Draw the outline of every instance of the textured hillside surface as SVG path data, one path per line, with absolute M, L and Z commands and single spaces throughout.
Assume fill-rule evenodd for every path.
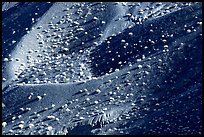
M 80 135 L 114 135 L 125 134 L 138 135 L 142 134 L 165 135 L 197 135 L 202 133 L 202 9 L 202 3 L 138 2 L 67 2 L 48 3 L 44 2 L 2 2 L 2 126 L 2 135 L 9 135 Z

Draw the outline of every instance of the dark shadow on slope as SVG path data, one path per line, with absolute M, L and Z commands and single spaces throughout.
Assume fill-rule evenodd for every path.
M 128 113 L 131 115 L 131 118 L 123 121 L 118 121 L 114 123 L 119 126 L 113 126 L 119 129 L 123 129 L 125 135 L 125 133 L 133 135 L 146 134 L 154 134 L 165 135 L 170 134 L 174 135 L 183 134 L 200 134 L 202 129 L 202 89 L 202 36 L 200 35 L 201 27 L 196 32 L 189 36 L 185 36 L 182 40 L 185 44 L 183 48 L 178 51 L 177 46 L 181 44 L 179 42 L 174 45 L 174 49 L 169 52 L 167 59 L 164 63 L 167 63 L 167 66 L 163 73 L 163 77 L 155 74 L 159 69 L 153 71 L 154 73 L 149 77 L 150 82 L 146 84 L 152 88 L 142 92 L 147 96 L 144 103 L 145 104 L 140 105 L 137 98 L 133 102 L 138 105 Z M 161 59 L 166 58 L 159 55 Z M 117 134 L 117 130 L 116 132 L 112 132 L 112 134 Z M 107 129 L 111 127 L 111 125 L 108 125 Z M 154 65 L 159 66 L 158 62 Z M 158 77 L 159 80 L 153 77 Z M 156 86 L 159 85 L 159 88 Z M 138 95 L 138 89 L 137 92 Z
M 130 127 L 128 131 L 131 134 L 153 134 L 157 133 L 164 134 L 198 134 L 201 130 L 202 125 L 201 124 L 202 105 L 201 101 L 202 95 L 202 68 L 201 64 L 202 60 L 202 42 L 201 44 L 202 39 L 201 36 L 197 36 L 195 35 L 193 40 L 186 42 L 186 48 L 184 48 L 183 59 L 175 61 L 180 56 L 178 52 L 172 55 L 168 58 L 173 58 L 174 62 L 169 63 L 170 67 L 172 70 L 166 73 L 166 79 L 164 79 L 168 82 L 160 86 L 164 87 L 154 91 L 152 97 L 156 98 L 157 97 L 159 98 L 157 103 L 161 105 L 157 106 L 149 101 L 149 105 L 147 107 L 151 108 L 150 111 L 144 113 L 149 114 L 142 119 L 146 122 L 140 125 L 140 120 L 134 118 L 130 119 L 135 122 L 128 122 L 126 126 Z M 171 78 L 174 73 L 177 76 L 173 79 Z M 169 82 L 173 80 L 173 83 Z M 157 111 L 152 111 L 155 109 Z M 187 47 L 190 45 L 191 47 Z M 184 59 L 187 58 L 187 60 Z
M 137 62 L 137 59 L 141 59 L 143 55 L 147 57 L 155 53 L 162 52 L 164 45 L 169 45 L 173 42 L 178 38 L 184 36 L 188 34 L 187 29 L 191 29 L 193 23 L 195 28 L 200 25 L 196 23 L 202 20 L 202 7 L 201 3 L 198 3 L 186 8 L 180 10 L 162 17 L 152 20 L 148 20 L 141 25 L 137 25 L 132 28 L 126 30 L 122 33 L 114 37 L 107 39 L 111 42 L 108 44 L 106 40 L 99 46 L 94 49 L 90 55 L 92 60 L 91 66 L 93 74 L 96 76 L 100 76 L 108 73 L 110 69 L 114 70 L 125 66 L 130 62 L 134 63 Z M 129 35 L 130 31 L 134 33 L 133 35 Z M 162 41 L 164 38 L 167 42 Z M 188 26 L 184 29 L 184 25 Z M 199 18 L 195 18 L 196 15 Z M 150 32 L 151 29 L 154 32 Z M 125 40 L 125 42 L 122 41 Z M 117 56 L 120 55 L 120 57 Z
M 77 126 L 70 130 L 69 131 L 69 135 L 92 135 L 91 130 L 95 129 L 90 125 L 77 125 Z

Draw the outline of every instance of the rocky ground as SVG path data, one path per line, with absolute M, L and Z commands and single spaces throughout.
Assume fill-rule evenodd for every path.
M 109 3 L 97 2 L 92 3 L 86 2 L 53 3 L 37 2 L 26 2 L 24 3 L 2 3 L 2 58 L 2 134 L 75 134 L 109 134 L 113 135 L 124 134 L 156 134 L 167 135 L 188 134 L 193 135 L 202 133 L 202 89 L 202 40 L 202 3 L 138 2 L 113 2 Z

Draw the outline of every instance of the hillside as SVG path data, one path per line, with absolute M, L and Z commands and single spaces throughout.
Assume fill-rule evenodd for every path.
M 105 3 L 99 2 L 89 3 L 75 2 L 65 3 L 61 2 L 51 3 L 40 2 L 38 3 L 22 3 L 3 9 L 2 30 L 3 38 L 2 49 L 2 73 L 3 77 L 2 84 L 2 134 L 43 135 L 80 135 L 117 135 L 121 134 L 140 135 L 148 134 L 159 135 L 196 135 L 201 134 L 202 130 L 202 33 L 202 3 L 183 3 L 133 2 Z

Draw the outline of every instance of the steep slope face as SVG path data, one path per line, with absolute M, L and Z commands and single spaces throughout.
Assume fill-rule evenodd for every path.
M 139 3 L 140 4 L 131 3 L 73 3 L 67 5 L 63 3 L 57 3 L 50 10 L 55 11 L 57 7 L 69 8 L 64 11 L 57 11 L 54 15 L 71 10 L 67 18 L 71 22 L 62 26 L 62 19 L 57 28 L 54 24 L 63 17 L 63 15 L 55 17 L 50 27 L 43 26 L 44 30 L 43 36 L 47 37 L 39 40 L 47 41 L 42 45 L 47 54 L 37 58 L 44 60 L 35 63 L 33 69 L 27 68 L 23 73 L 19 74 L 19 78 L 9 88 L 5 88 L 3 94 L 3 103 L 4 105 L 2 115 L 3 134 L 103 134 L 201 134 L 202 130 L 201 120 L 202 106 L 201 108 L 202 56 L 202 25 L 202 7 L 201 3 L 193 4 L 179 3 L 180 8 L 177 7 L 166 15 L 163 9 L 168 9 L 175 4 Z M 64 67 L 59 65 L 64 64 L 63 60 L 68 64 L 74 63 L 69 67 L 74 71 L 73 73 L 65 72 L 70 79 L 68 83 L 62 82 L 52 75 L 58 74 L 55 69 L 59 69 L 65 71 Z M 149 8 L 154 14 L 149 18 L 137 19 L 127 13 L 138 15 L 137 5 L 141 9 Z M 80 9 L 85 10 L 88 6 L 92 11 L 87 16 L 90 20 L 83 21 L 83 13 L 79 16 L 71 16 L 75 9 L 80 14 Z M 94 11 L 98 6 L 103 8 L 97 8 L 107 13 L 111 11 L 115 14 L 111 20 L 107 19 L 107 15 L 96 16 L 99 11 Z M 82 73 L 82 79 L 76 76 L 72 77 L 78 71 L 79 72 L 90 72 L 91 78 L 86 79 Z M 62 31 L 58 32 L 58 28 L 65 27 L 68 31 L 73 29 L 76 24 L 80 24 L 77 28 L 68 35 L 66 31 Z M 49 79 L 51 83 L 47 81 L 32 80 L 29 76 L 35 76 L 35 78 Z M 86 69 L 77 71 L 77 65 L 84 62 L 87 66 L 78 66 Z M 101 21 L 108 22 L 106 25 L 97 26 Z M 157 5 L 159 7 L 157 12 L 150 7 Z M 57 54 L 55 58 L 49 58 L 46 62 L 46 57 L 53 55 Z M 82 46 L 78 46 L 77 43 L 86 41 Z M 76 30 L 84 23 L 83 29 Z M 52 67 L 53 71 L 48 72 L 48 67 Z M 66 34 L 67 36 L 66 42 L 62 40 Z M 80 60 L 81 57 L 85 57 L 87 61 Z M 82 19 L 76 19 L 78 23 L 72 21 L 78 17 Z M 81 39 L 72 40 L 73 37 L 77 37 Z M 47 73 L 46 75 L 41 75 L 41 71 Z M 52 41 L 52 37 L 56 37 L 56 41 Z M 48 36 L 55 32 L 55 36 Z M 141 15 L 149 15 L 148 12 Z M 67 42 L 69 46 L 63 46 Z M 93 39 L 97 35 L 101 36 Z M 102 33 L 106 35 L 98 35 Z M 48 17 L 49 12 L 46 13 Z M 122 10 L 121 14 L 118 13 Z
M 165 16 L 159 18 L 154 20 L 149 20 L 140 25 L 136 25 L 133 27 L 127 29 L 122 33 L 116 36 L 110 37 L 99 46 L 93 50 L 91 54 L 92 60 L 92 64 L 93 72 L 96 76 L 100 76 L 110 72 L 115 71 L 115 69 L 119 69 L 126 66 L 130 63 L 134 64 L 134 63 L 149 57 L 149 56 L 162 51 L 169 51 L 169 48 L 173 48 L 170 45 L 179 39 L 184 36 L 189 37 L 195 30 L 200 28 L 200 24 L 202 13 L 198 11 L 202 9 L 196 5 L 191 7 L 193 9 L 188 8 L 189 10 L 184 9 Z M 186 15 L 185 18 L 181 16 L 182 14 Z
M 7 3 L 7 2 L 2 5 L 8 5 L 9 8 L 6 9 L 2 11 L 2 83 L 4 88 L 9 82 L 17 77 L 13 75 L 16 73 L 18 74 L 18 69 L 22 69 L 26 64 L 24 62 L 20 62 L 19 58 L 22 58 L 21 54 L 26 55 L 25 51 L 18 52 L 19 56 L 18 57 L 18 58 L 12 55 L 14 51 L 22 46 L 18 44 L 22 39 L 23 36 L 29 33 L 32 29 L 32 27 L 39 19 L 52 5 L 52 3 L 44 3 L 38 2 L 34 3 L 30 2 L 23 2 L 17 3 L 15 6 L 15 2 L 13 2 Z M 16 64 L 16 61 L 19 65 L 18 66 L 14 65 L 14 67 L 9 64 Z M 30 47 L 28 43 L 27 47 Z M 13 7 L 10 5 L 14 5 Z M 26 49 L 25 47 L 24 50 Z

